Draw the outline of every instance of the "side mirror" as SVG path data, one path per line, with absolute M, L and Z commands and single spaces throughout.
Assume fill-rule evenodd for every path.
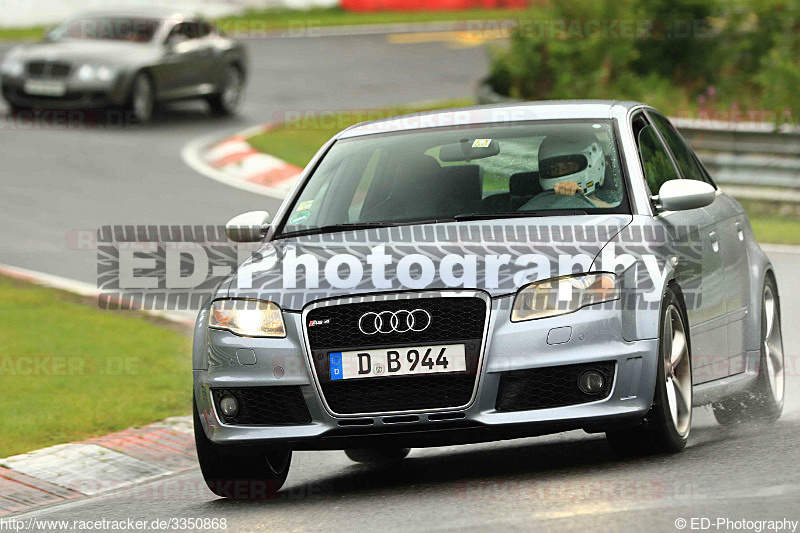
M 699 208 L 710 205 L 715 199 L 716 191 L 713 186 L 705 182 L 688 179 L 676 179 L 665 182 L 661 186 L 658 196 L 653 198 L 661 209 L 673 211 L 687 210 Z
M 226 225 L 226 234 L 231 241 L 238 242 L 256 242 L 261 241 L 270 226 L 269 213 L 265 211 L 252 211 L 237 216 L 230 220 Z

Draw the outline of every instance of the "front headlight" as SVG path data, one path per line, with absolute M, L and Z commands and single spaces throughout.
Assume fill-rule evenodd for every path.
M 532 283 L 520 289 L 515 298 L 512 310 L 511 318 L 512 322 L 531 320 L 571 313 L 586 306 L 619 299 L 619 290 L 617 284 L 617 276 L 612 273 L 594 273 L 560 277 Z
M 107 82 L 112 81 L 115 77 L 117 73 L 117 69 L 113 67 L 102 65 L 97 70 L 97 76 L 99 80 Z
M 10 57 L 5 59 L 2 64 L 2 73 L 11 77 L 18 77 L 22 75 L 24 71 L 24 63 L 21 59 L 17 58 Z
M 91 64 L 84 64 L 78 69 L 77 74 L 77 78 L 81 81 L 87 82 L 94 81 L 97 77 L 98 68 Z
M 82 65 L 77 71 L 77 77 L 80 81 L 87 82 L 95 81 L 97 80 L 107 82 L 113 80 L 118 72 L 117 68 L 105 65 L 96 65 L 87 63 Z
M 282 337 L 286 335 L 281 308 L 273 302 L 254 300 L 240 300 L 226 299 L 213 302 L 210 309 L 209 328 L 228 330 L 238 335 L 256 337 Z

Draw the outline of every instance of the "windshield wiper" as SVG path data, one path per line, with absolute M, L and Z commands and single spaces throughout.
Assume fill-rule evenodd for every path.
M 587 215 L 586 211 L 573 209 L 571 210 L 546 210 L 523 212 L 518 211 L 512 212 L 482 213 L 466 213 L 457 215 L 453 217 L 456 221 L 482 220 L 489 219 L 512 218 L 546 217 L 553 216 Z
M 334 232 L 355 230 L 368 229 L 379 227 L 390 227 L 398 224 L 387 222 L 366 222 L 364 223 L 349 223 L 333 224 L 289 232 L 282 233 L 276 236 L 276 238 L 293 237 L 316 234 L 334 233 Z

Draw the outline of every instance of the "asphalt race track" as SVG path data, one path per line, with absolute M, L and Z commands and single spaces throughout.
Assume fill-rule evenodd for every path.
M 676 519 L 717 518 L 760 520 L 800 519 L 800 380 L 796 377 L 800 351 L 800 303 L 791 296 L 800 293 L 799 254 L 770 250 L 781 290 L 787 367 L 787 402 L 783 417 L 775 426 L 723 429 L 706 409 L 695 409 L 695 425 L 688 449 L 680 455 L 621 461 L 612 456 L 601 436 L 574 432 L 543 438 L 415 451 L 400 467 L 373 468 L 353 464 L 340 452 L 297 452 L 287 485 L 278 499 L 258 504 L 217 500 L 205 489 L 197 470 L 125 491 L 32 512 L 39 519 L 82 519 L 226 518 L 229 531 L 290 530 L 451 530 L 455 529 L 676 530 Z M 147 127 L 63 129 L 46 127 L 16 129 L 3 122 L 0 209 L 0 262 L 91 283 L 96 281 L 95 254 L 70 246 L 70 232 L 112 224 L 223 224 L 233 215 L 258 208 L 274 212 L 278 202 L 232 188 L 193 173 L 181 160 L 180 149 L 197 136 L 239 129 L 271 120 L 272 114 L 287 110 L 323 110 L 390 105 L 470 96 L 489 63 L 483 48 L 454 46 L 448 43 L 389 44 L 385 36 L 290 38 L 249 41 L 253 69 L 241 118 L 222 120 L 210 117 L 201 103 L 170 107 Z M 0 55 L 9 48 L 0 44 Z

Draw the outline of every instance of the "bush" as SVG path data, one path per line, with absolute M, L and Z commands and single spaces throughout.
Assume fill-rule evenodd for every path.
M 644 100 L 672 112 L 713 106 L 738 106 L 744 109 L 768 109 L 780 112 L 794 106 L 796 88 L 800 83 L 800 18 L 797 5 L 764 0 L 734 3 L 697 0 L 638 0 L 630 3 L 617 0 L 553 0 L 548 7 L 532 11 L 513 34 L 507 47 L 493 49 L 489 82 L 499 94 L 527 100 L 572 98 L 605 98 Z M 627 32 L 613 31 L 615 22 L 628 28 Z

